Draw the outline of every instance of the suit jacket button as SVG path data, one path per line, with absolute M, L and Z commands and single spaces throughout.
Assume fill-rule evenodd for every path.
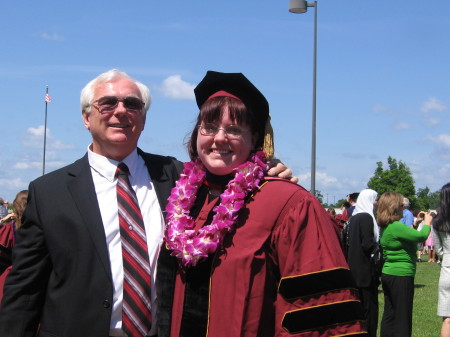
M 103 307 L 105 308 L 109 308 L 110 306 L 110 302 L 108 300 L 104 300 L 103 303 Z

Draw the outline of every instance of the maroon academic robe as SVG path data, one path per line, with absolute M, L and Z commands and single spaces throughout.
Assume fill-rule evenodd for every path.
M 8 275 L 11 268 L 12 260 L 12 249 L 15 243 L 14 236 L 14 230 L 15 222 L 12 221 L 3 225 L 0 229 L 0 303 L 3 297 L 3 289 L 6 277 Z
M 206 302 L 206 336 L 210 337 L 313 336 L 328 336 L 365 335 L 360 306 L 348 266 L 341 250 L 337 228 L 317 199 L 301 187 L 285 180 L 267 179 L 258 191 L 254 193 L 240 212 L 235 232 L 227 235 L 222 248 L 207 262 L 201 262 L 195 268 L 202 268 L 201 263 L 211 263 L 207 297 Z M 160 260 L 161 278 L 158 285 L 162 290 L 157 300 L 162 302 L 158 310 L 158 321 L 161 317 L 159 335 L 164 336 L 178 337 L 182 320 L 184 302 L 189 301 L 191 306 L 196 306 L 196 299 L 184 294 L 187 288 L 195 290 L 195 285 L 186 284 L 185 270 L 179 267 L 176 273 L 174 288 L 168 287 L 169 280 L 164 272 L 164 259 Z M 197 227 L 203 226 L 213 205 L 206 200 L 197 218 Z M 183 318 L 191 327 L 183 331 L 182 336 L 197 336 L 195 323 L 189 322 L 188 316 Z M 174 295 L 170 304 L 165 303 L 171 288 Z

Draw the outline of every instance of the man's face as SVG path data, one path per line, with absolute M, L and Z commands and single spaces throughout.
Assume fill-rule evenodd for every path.
M 121 161 L 136 148 L 141 133 L 144 129 L 145 121 L 145 117 L 142 109 L 138 111 L 129 110 L 124 106 L 124 102 L 118 102 L 117 107 L 111 111 L 101 113 L 97 106 L 92 106 L 89 114 L 83 112 L 83 118 L 85 126 L 91 133 L 93 139 L 92 150 L 93 152 L 114 160 Z M 125 78 L 121 78 L 108 82 L 98 84 L 95 88 L 93 102 L 103 97 L 108 96 L 116 97 L 119 99 L 123 99 L 127 97 L 134 97 L 142 99 L 139 89 L 131 80 Z

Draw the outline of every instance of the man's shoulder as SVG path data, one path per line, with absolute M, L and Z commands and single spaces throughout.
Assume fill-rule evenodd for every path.
M 170 156 L 159 155 L 159 154 L 148 153 L 141 150 L 139 150 L 139 154 L 146 160 L 152 161 L 155 162 L 159 162 L 164 164 L 168 164 L 173 163 L 175 164 L 180 163 L 182 166 L 182 163 L 174 157 Z
M 74 162 L 65 166 L 50 172 L 40 177 L 36 178 L 33 182 L 37 183 L 42 182 L 46 183 L 46 182 L 60 179 L 69 175 L 78 175 L 81 170 L 85 169 L 89 169 L 89 163 L 86 155 L 85 155 Z
M 275 177 L 264 177 L 261 183 L 257 194 L 259 198 L 267 198 L 269 199 L 276 198 L 293 201 L 294 203 L 303 202 L 310 204 L 314 204 L 318 207 L 324 208 L 320 204 L 317 198 L 314 196 L 302 186 L 289 180 L 281 178 Z
M 145 159 L 143 160 L 149 161 L 153 163 L 158 163 L 168 165 L 172 164 L 177 166 L 181 166 L 184 164 L 173 156 L 167 156 L 156 154 L 145 152 L 139 149 L 138 148 L 138 153 Z
M 150 172 L 158 176 L 164 171 L 170 170 L 168 171 L 175 170 L 178 174 L 183 168 L 183 163 L 171 156 L 166 156 L 155 154 L 145 152 L 138 148 L 138 153 L 144 160 Z M 177 179 L 179 177 L 174 177 Z
M 265 176 L 261 182 L 261 187 L 265 186 L 264 190 L 271 189 L 271 194 L 274 190 L 278 193 L 284 193 L 289 194 L 297 192 L 303 193 L 306 195 L 310 193 L 304 189 L 300 184 L 294 183 L 289 180 L 282 178 Z

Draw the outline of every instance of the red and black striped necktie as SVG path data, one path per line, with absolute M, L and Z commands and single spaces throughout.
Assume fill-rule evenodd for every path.
M 137 200 L 136 195 L 130 184 L 128 176 L 129 172 L 127 165 L 123 163 L 119 163 L 116 171 L 117 181 L 117 190 L 118 212 L 122 245 L 123 267 L 124 271 L 123 294 L 122 328 L 126 334 L 130 337 L 146 336 L 151 327 L 151 277 L 148 250 L 145 229 L 141 212 Z

